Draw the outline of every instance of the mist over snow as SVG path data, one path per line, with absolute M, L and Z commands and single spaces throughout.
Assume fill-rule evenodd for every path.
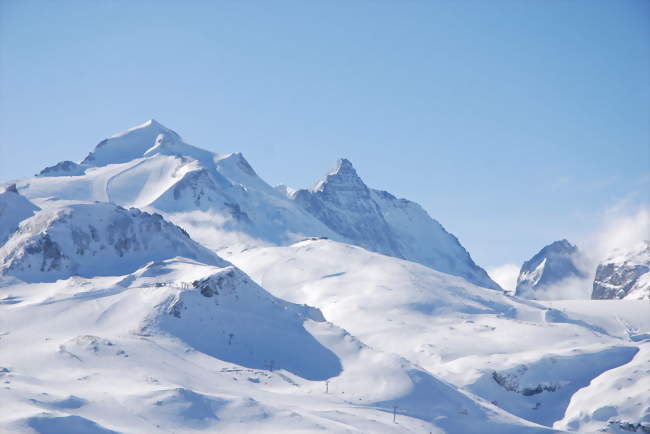
M 509 292 L 514 292 L 517 282 L 517 280 L 521 266 L 514 264 L 505 264 L 500 266 L 494 267 L 488 267 L 487 271 L 491 278 L 495 281 L 505 290 Z

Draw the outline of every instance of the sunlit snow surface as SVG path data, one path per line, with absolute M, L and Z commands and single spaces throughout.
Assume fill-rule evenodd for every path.
M 460 243 L 418 205 L 366 187 L 346 159 L 311 191 L 269 187 L 239 153 L 218 155 L 184 143 L 179 135 L 153 120 L 101 142 L 81 163 L 64 161 L 0 194 L 0 432 L 51 433 L 286 432 L 423 433 L 535 433 L 569 431 L 643 432 L 650 424 L 650 303 L 648 299 L 535 301 L 504 295 L 470 257 Z

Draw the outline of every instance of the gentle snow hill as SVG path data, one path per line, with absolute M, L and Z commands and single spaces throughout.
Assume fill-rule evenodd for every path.
M 15 184 L 11 184 L 3 193 L 0 193 L 0 246 L 2 246 L 13 233 L 18 229 L 20 222 L 32 216 L 39 208 L 17 192 Z
M 25 281 L 51 281 L 76 275 L 89 277 L 96 276 L 121 274 L 133 271 L 148 262 L 182 256 L 213 265 L 226 264 L 217 255 L 194 241 L 180 228 L 166 221 L 159 215 L 146 213 L 134 208 L 128 210 L 115 205 L 104 203 L 91 203 L 48 208 L 25 220 L 20 225 L 20 229 L 0 249 L 0 275 L 14 276 Z
M 583 279 L 587 277 L 584 272 L 580 270 L 577 264 L 580 253 L 576 247 L 565 239 L 551 243 L 543 248 L 529 260 L 522 265 L 517 281 L 516 291 L 515 292 L 517 296 L 531 299 L 546 298 L 545 290 L 552 286 L 559 285 L 564 281 L 571 278 Z
M 456 237 L 449 233 L 423 209 L 416 203 L 403 199 L 399 199 L 385 191 L 369 189 L 358 175 L 351 163 L 346 159 L 340 159 L 335 170 L 330 172 L 310 190 L 299 190 L 289 194 L 293 200 L 333 230 L 343 236 L 354 244 L 376 252 L 416 262 L 446 273 L 462 277 L 475 284 L 493 289 L 501 289 L 482 268 L 478 267 Z
M 136 207 L 160 213 L 183 228 L 209 248 L 216 250 L 229 246 L 253 247 L 263 245 L 287 245 L 308 237 L 323 237 L 359 245 L 374 251 L 420 263 L 441 271 L 462 277 L 476 284 L 494 289 L 501 289 L 473 260 L 457 239 L 426 213 L 419 205 L 404 199 L 398 199 L 386 192 L 367 188 L 348 160 L 344 160 L 315 189 L 294 191 L 287 188 L 273 188 L 260 178 L 240 153 L 220 155 L 185 143 L 177 133 L 152 120 L 101 141 L 81 163 L 66 161 L 45 169 L 36 177 L 19 182 L 19 191 L 43 208 L 55 200 L 112 202 L 125 207 Z
M 598 266 L 593 286 L 592 299 L 643 299 L 650 300 L 650 241 L 642 241 L 629 250 L 616 250 Z
M 297 303 L 305 303 L 320 308 L 326 317 L 373 347 L 401 355 L 438 376 L 469 390 L 515 414 L 550 426 L 562 418 L 573 394 L 607 371 L 630 361 L 639 345 L 625 335 L 617 336 L 581 317 L 574 318 L 564 311 L 475 286 L 460 278 L 442 273 L 414 263 L 370 252 L 364 249 L 327 240 L 308 240 L 285 247 L 270 247 L 236 251 L 226 249 L 220 253 L 276 296 Z M 522 369 L 535 375 L 523 378 L 521 388 L 504 388 L 496 379 Z M 582 369 L 586 359 L 594 366 L 588 370 Z M 533 393 L 521 393 L 529 388 Z M 550 369 L 549 365 L 563 368 Z M 553 360 L 562 362 L 555 366 Z
M 87 278 L 75 277 L 49 284 L 6 282 L 0 287 L 0 333 L 3 356 L 0 368 L 3 387 L 0 391 L 0 430 L 8 432 L 118 432 L 122 433 L 197 432 L 350 432 L 397 433 L 401 432 L 470 433 L 540 433 L 553 431 L 519 419 L 461 392 L 400 357 L 375 350 L 324 319 L 318 310 L 283 301 L 268 293 L 231 265 L 210 266 L 182 258 L 151 262 L 127 275 Z M 397 423 L 392 422 L 394 406 L 398 407 Z

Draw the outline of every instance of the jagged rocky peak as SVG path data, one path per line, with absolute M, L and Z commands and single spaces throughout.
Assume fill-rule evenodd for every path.
M 393 256 L 402 257 L 398 246 L 391 237 L 390 230 L 378 206 L 370 196 L 370 191 L 357 174 L 351 163 L 345 159 L 339 159 L 335 169 L 327 174 L 325 178 L 313 188 L 299 190 L 292 196 L 295 202 L 334 231 L 364 247 L 377 252 Z
M 592 299 L 650 299 L 650 241 L 646 240 L 628 249 L 617 249 L 597 267 L 592 293 Z
M 79 176 L 85 174 L 85 167 L 74 162 L 69 160 L 65 160 L 60 162 L 55 165 L 47 167 L 39 172 L 40 173 L 35 176 L 44 177 L 71 176 Z
M 369 195 L 369 190 L 357 173 L 351 162 L 348 159 L 342 158 L 337 161 L 336 168 L 328 173 L 325 178 L 317 183 L 311 190 L 315 192 L 322 192 L 326 193 L 331 192 L 354 191 L 362 195 Z
M 51 281 L 76 275 L 87 276 L 128 274 L 146 263 L 180 256 L 200 261 L 207 264 L 220 265 L 226 264 L 218 256 L 192 240 L 186 232 L 177 226 L 164 220 L 160 215 L 143 212 L 135 208 L 127 209 L 108 203 L 91 203 L 49 208 L 39 212 L 25 221 L 20 232 L 13 235 L 0 249 L 0 275 L 10 275 L 28 281 Z
M 404 199 L 399 199 L 387 192 L 369 189 L 359 176 L 350 161 L 346 159 L 339 159 L 335 169 L 329 172 L 323 180 L 316 184 L 314 188 L 295 191 L 290 196 L 296 203 L 331 229 L 353 243 L 372 251 L 420 263 L 439 271 L 462 277 L 475 284 L 493 289 L 500 289 L 499 285 L 491 280 L 485 271 L 474 263 L 469 254 L 460 244 L 456 237 L 449 233 L 417 204 Z
M 523 264 L 517 281 L 516 294 L 519 296 L 532 299 L 537 298 L 536 292 L 555 284 L 565 279 L 573 277 L 582 278 L 586 277 L 585 273 L 581 271 L 579 265 L 580 260 L 578 248 L 565 239 L 554 242 L 544 247 L 534 256 Z

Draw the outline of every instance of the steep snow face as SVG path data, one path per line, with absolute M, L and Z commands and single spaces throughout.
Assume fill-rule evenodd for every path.
M 335 170 L 327 174 L 325 179 L 321 181 L 311 190 L 297 190 L 293 196 L 294 200 L 301 206 L 333 230 L 364 247 L 380 253 L 398 257 L 402 257 L 400 250 L 390 233 L 390 229 L 379 207 L 372 199 L 370 191 L 360 178 L 350 162 L 346 159 L 342 159 Z
M 643 241 L 629 251 L 617 250 L 598 266 L 593 286 L 592 299 L 650 299 L 650 241 Z
M 579 253 L 577 248 L 565 239 L 553 242 L 542 249 L 534 256 L 523 264 L 517 281 L 516 292 L 517 296 L 533 299 L 539 298 L 538 296 L 547 288 L 551 285 L 555 285 L 568 278 L 584 278 L 587 276 L 576 266 L 576 261 Z
M 378 205 L 405 259 L 425 265 L 441 272 L 461 277 L 476 285 L 492 289 L 500 290 L 499 285 L 491 279 L 483 268 L 475 264 L 468 252 L 454 235 L 447 232 L 439 222 L 431 218 L 425 210 L 418 204 L 405 199 L 398 199 L 386 191 L 371 190 L 371 196 Z
M 15 184 L 11 184 L 3 193 L 0 193 L 0 246 L 2 246 L 13 233 L 18 229 L 20 222 L 34 215 L 34 213 L 40 209 L 20 194 L 19 194 Z
M 174 290 L 157 308 L 153 316 L 149 316 L 142 327 L 143 332 L 150 333 L 155 329 L 175 336 L 199 351 L 221 360 L 254 369 L 284 369 L 305 379 L 322 381 L 340 374 L 341 366 L 339 359 L 305 330 L 303 323 L 307 320 L 324 321 L 322 314 L 316 309 L 303 305 L 296 305 L 274 297 L 260 287 L 241 271 L 233 266 L 227 266 L 204 277 L 187 281 L 167 281 L 167 286 L 185 288 Z M 174 262 L 151 263 L 132 276 L 141 284 L 160 284 L 159 277 L 178 267 Z M 182 278 L 186 277 L 178 272 L 173 275 Z
M 159 215 L 146 213 L 136 209 L 126 209 L 110 204 L 95 203 L 91 204 L 81 204 L 43 210 L 21 223 L 20 228 L 0 249 L 0 275 L 14 276 L 25 281 L 52 281 L 74 275 L 88 276 L 117 275 L 135 270 L 146 262 L 182 256 L 198 260 L 208 264 L 226 264 L 217 255 L 190 239 L 189 235 L 178 227 L 166 221 Z
M 290 196 L 302 207 L 330 228 L 355 244 L 376 252 L 417 262 L 443 272 L 462 277 L 475 284 L 494 289 L 501 289 L 487 274 L 484 270 L 476 265 L 456 237 L 450 234 L 436 221 L 431 218 L 419 205 L 404 199 L 398 199 L 388 192 L 369 189 L 364 183 L 348 160 L 342 159 L 335 170 L 331 172 L 311 190 L 298 190 Z

